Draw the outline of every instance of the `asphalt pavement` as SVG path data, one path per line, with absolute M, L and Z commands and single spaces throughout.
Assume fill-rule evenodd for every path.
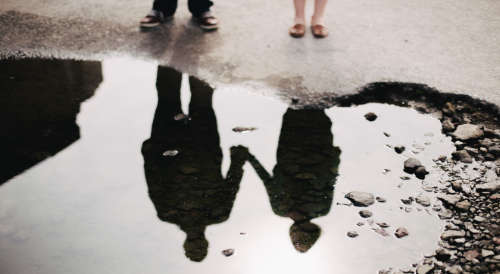
M 191 22 L 186 1 L 180 1 L 174 21 L 149 32 L 139 31 L 138 22 L 148 11 L 151 5 L 150 1 L 124 0 L 120 1 L 100 0 L 73 1 L 67 0 L 2 0 L 0 7 L 0 58 L 35 56 L 100 60 L 108 56 L 127 56 L 160 62 L 205 79 L 213 84 L 240 83 L 255 84 L 274 91 L 312 96 L 319 94 L 338 96 L 353 94 L 372 82 L 399 82 L 424 84 L 444 92 L 464 94 L 500 105 L 500 1 L 494 0 L 404 0 L 361 0 L 357 1 L 339 0 L 329 2 L 326 23 L 330 30 L 330 37 L 321 40 L 313 38 L 309 31 L 303 39 L 290 38 L 287 31 L 292 21 L 293 10 L 292 1 L 240 0 L 227 1 L 221 0 L 215 2 L 215 11 L 221 22 L 218 32 L 204 33 Z M 308 2 L 308 14 L 312 13 L 312 1 Z

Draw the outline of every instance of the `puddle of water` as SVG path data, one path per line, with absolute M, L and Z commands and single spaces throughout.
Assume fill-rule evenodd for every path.
M 415 204 L 403 205 L 400 199 L 424 193 L 435 203 L 431 186 L 438 184 L 441 175 L 431 160 L 454 150 L 451 141 L 442 135 L 439 121 L 410 109 L 381 104 L 368 104 L 357 107 L 320 110 L 295 110 L 275 99 L 258 95 L 239 86 L 221 86 L 215 91 L 203 82 L 170 69 L 127 59 L 110 59 L 101 63 L 52 60 L 0 62 L 2 99 L 1 120 L 8 126 L 2 135 L 3 159 L 7 168 L 3 169 L 0 191 L 0 269 L 2 273 L 124 273 L 200 273 L 208 270 L 224 273 L 372 273 L 387 267 L 405 267 L 436 248 L 442 225 L 433 210 Z M 368 207 L 374 216 L 365 220 L 358 215 L 359 207 L 346 206 L 345 194 L 354 190 L 369 192 L 388 200 Z M 423 181 L 411 176 L 409 180 L 403 180 L 402 162 L 408 157 L 416 157 L 432 172 Z M 389 236 L 384 237 L 374 231 L 377 222 L 387 222 Z M 407 227 L 410 235 L 400 240 L 393 236 L 395 228 Z M 378 119 L 371 123 L 363 115 L 370 111 L 377 113 Z M 400 155 L 392 150 L 395 145 L 405 145 L 406 151 Z M 355 238 L 346 237 L 346 233 L 353 229 L 360 234 Z M 257 128 L 246 132 L 232 131 L 236 127 Z M 232 248 L 236 251 L 227 258 L 221 251 Z

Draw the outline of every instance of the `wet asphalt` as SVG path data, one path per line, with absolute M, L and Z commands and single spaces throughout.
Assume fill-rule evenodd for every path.
M 500 2 L 493 0 L 398 1 L 394 0 L 374 1 L 364 0 L 358 1 L 338 0 L 329 2 L 326 22 L 330 29 L 330 37 L 322 40 L 314 39 L 309 32 L 303 39 L 293 39 L 286 34 L 293 15 L 292 3 L 287 4 L 280 1 L 216 1 L 215 10 L 222 23 L 218 32 L 204 33 L 191 23 L 185 1 L 181 1 L 174 21 L 153 31 L 140 32 L 137 21 L 150 9 L 150 1 L 115 1 L 101 0 L 71 1 L 67 0 L 27 1 L 3 0 L 0 6 L 0 57 L 50 57 L 100 60 L 107 56 L 124 56 L 157 61 L 202 78 L 214 85 L 228 83 L 245 83 L 258 86 L 264 91 L 297 96 L 307 99 L 328 95 L 333 97 L 354 94 L 366 85 L 375 82 L 399 82 L 424 84 L 444 92 L 465 94 L 500 105 L 500 40 Z M 308 14 L 312 12 L 310 0 Z

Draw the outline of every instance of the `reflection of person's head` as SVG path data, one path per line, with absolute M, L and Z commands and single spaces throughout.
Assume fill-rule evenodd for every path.
M 293 245 L 296 250 L 300 252 L 306 252 L 312 247 L 319 237 L 321 233 L 321 230 L 319 226 L 315 224 L 310 222 L 310 220 L 305 221 L 300 223 L 294 222 L 290 228 L 290 237 Z
M 332 203 L 334 186 L 336 180 L 338 167 L 340 160 L 340 149 L 333 146 L 333 136 L 331 132 L 331 121 L 322 109 L 302 109 L 298 110 L 288 109 L 284 115 L 278 145 L 277 156 L 277 163 L 273 170 L 272 176 L 265 170 L 255 157 L 250 157 L 250 162 L 264 182 L 273 210 L 277 215 L 291 218 L 294 222 L 290 229 L 290 235 L 293 246 L 300 252 L 307 252 L 318 239 L 321 233 L 320 227 L 310 221 L 314 218 L 324 216 L 329 212 Z
M 205 237 L 204 232 L 205 228 L 194 227 L 196 228 L 182 228 L 186 234 L 186 238 L 183 245 L 185 252 L 186 257 L 193 261 L 198 262 L 202 261 L 207 255 L 208 249 L 208 242 Z

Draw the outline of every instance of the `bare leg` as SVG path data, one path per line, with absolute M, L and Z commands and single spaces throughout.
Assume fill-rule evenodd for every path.
M 295 24 L 305 24 L 305 1 L 307 0 L 294 0 L 295 14 Z
M 324 22 L 323 21 L 325 10 L 328 0 L 315 0 L 314 11 L 311 22 L 311 25 L 315 25 L 320 24 L 318 25 L 323 25 Z

